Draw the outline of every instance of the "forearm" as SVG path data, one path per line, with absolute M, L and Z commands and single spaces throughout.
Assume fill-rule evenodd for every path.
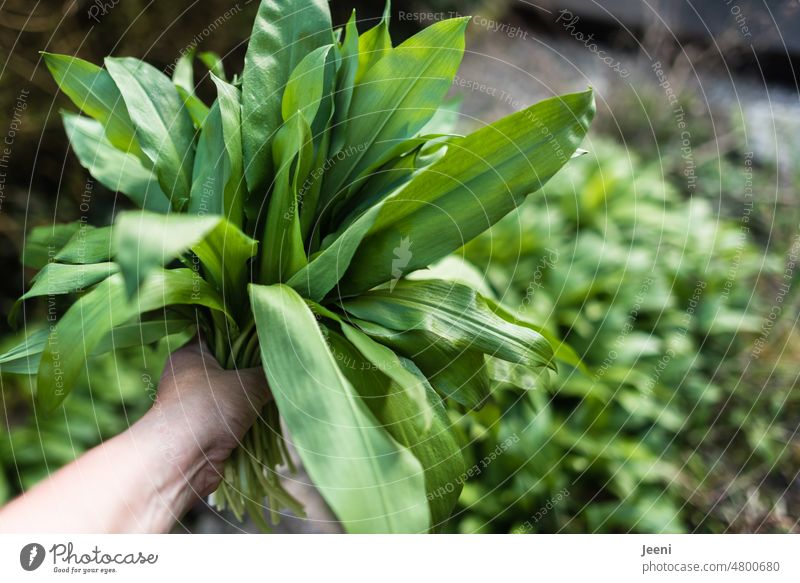
M 0 532 L 167 532 L 198 497 L 209 493 L 216 485 L 214 468 L 193 436 L 179 423 L 170 423 L 156 406 L 127 431 L 95 448 L 0 510 Z

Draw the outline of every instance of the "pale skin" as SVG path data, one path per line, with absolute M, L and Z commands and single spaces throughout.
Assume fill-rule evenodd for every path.
M 125 432 L 96 447 L 27 492 L 0 509 L 0 532 L 13 533 L 35 532 L 58 533 L 166 533 L 196 501 L 214 491 L 220 483 L 222 465 L 257 418 L 258 413 L 270 397 L 263 371 L 259 369 L 224 371 L 202 343 L 194 343 L 173 353 L 166 365 L 153 407 Z

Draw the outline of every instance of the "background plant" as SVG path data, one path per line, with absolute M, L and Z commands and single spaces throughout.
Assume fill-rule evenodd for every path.
M 474 441 L 472 455 L 477 461 L 511 434 L 518 439 L 473 482 L 468 482 L 461 499 L 460 528 L 464 531 L 601 531 L 680 532 L 694 529 L 720 531 L 731 518 L 728 506 L 709 499 L 708 482 L 717 484 L 743 508 L 736 480 L 717 480 L 717 471 L 765 472 L 788 489 L 793 481 L 792 447 L 786 447 L 786 432 L 782 424 L 758 422 L 759 418 L 782 418 L 795 400 L 790 388 L 754 394 L 736 384 L 771 304 L 752 295 L 758 278 L 783 272 L 782 258 L 761 251 L 739 221 L 719 218 L 704 199 L 684 200 L 658 164 L 649 164 L 612 143 L 601 141 L 542 190 L 542 200 L 527 204 L 466 247 L 464 255 L 478 266 L 497 294 L 523 318 L 546 323 L 548 332 L 563 338 L 577 351 L 586 369 L 561 367 L 554 381 L 526 394 L 500 386 L 498 399 L 464 424 Z M 785 500 L 774 498 L 760 501 L 762 512 Z

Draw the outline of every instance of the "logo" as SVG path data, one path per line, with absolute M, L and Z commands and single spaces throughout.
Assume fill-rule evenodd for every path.
M 45 558 L 45 550 L 43 546 L 37 543 L 29 543 L 23 547 L 20 553 L 20 563 L 23 569 L 27 571 L 33 571 L 40 567 Z
M 396 284 L 403 274 L 405 269 L 409 264 L 413 256 L 411 249 L 412 244 L 409 238 L 406 237 L 401 239 L 399 246 L 395 247 L 393 251 L 394 256 L 392 261 L 391 272 L 393 278 L 390 283 L 390 291 L 393 291 Z

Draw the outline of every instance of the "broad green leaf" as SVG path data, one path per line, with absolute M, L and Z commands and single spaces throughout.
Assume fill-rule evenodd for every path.
M 272 154 L 271 141 L 281 122 L 281 100 L 286 83 L 291 73 L 303 58 L 313 50 L 330 42 L 331 18 L 327 0 L 262 0 L 255 20 L 246 55 L 242 81 L 242 105 L 244 162 L 247 184 L 251 193 L 264 192 L 269 185 L 272 165 Z
M 112 257 L 111 241 L 112 231 L 111 227 L 105 227 L 97 228 L 87 224 L 81 224 L 81 226 L 62 249 L 55 256 L 55 260 L 61 263 L 80 264 L 89 264 L 107 261 Z
M 114 81 L 107 71 L 93 64 L 73 56 L 42 53 L 45 62 L 59 87 L 73 102 L 79 109 L 100 123 L 108 140 L 115 148 L 135 155 L 139 160 L 146 161 L 147 159 L 135 138 L 135 130 L 122 97 Z
M 478 408 L 485 402 L 490 393 L 490 380 L 483 353 L 479 350 L 457 348 L 448 341 L 436 335 L 417 330 L 394 331 L 371 322 L 356 320 L 355 323 L 366 333 L 414 362 L 429 380 L 431 385 L 442 397 L 449 398 L 469 408 Z
M 206 118 L 209 113 L 209 107 L 204 104 L 195 94 L 195 87 L 193 67 L 194 55 L 194 51 L 190 51 L 179 58 L 174 69 L 172 79 L 196 129 L 202 128 Z
M 458 499 L 464 479 L 465 466 L 458 443 L 450 429 L 451 424 L 441 401 L 428 384 L 421 372 L 411 363 L 404 361 L 409 373 L 415 376 L 426 388 L 426 397 L 435 414 L 428 431 L 420 431 L 419 425 L 413 419 L 418 407 L 407 393 L 394 386 L 384 372 L 357 350 L 355 346 L 337 333 L 329 332 L 328 339 L 343 373 L 362 397 L 376 418 L 380 420 L 394 439 L 409 449 L 422 465 L 425 475 L 425 484 L 431 516 L 431 530 L 437 532 L 448 519 Z
M 166 336 L 186 331 L 195 325 L 195 321 L 173 318 L 147 321 L 137 320 L 117 327 L 107 334 L 97 345 L 92 352 L 92 357 L 115 350 L 149 344 L 160 340 Z M 0 357 L 0 374 L 17 374 L 32 375 L 37 373 L 42 353 L 46 345 L 50 332 L 50 328 L 43 328 L 32 333 L 19 345 L 11 349 Z
M 22 254 L 22 264 L 34 269 L 40 269 L 50 262 L 53 258 L 83 226 L 79 221 L 65 224 L 57 224 L 34 227 L 25 238 Z
M 207 271 L 209 278 L 221 292 L 238 298 L 246 283 L 248 259 L 256 253 L 256 243 L 219 215 L 202 216 L 177 214 L 161 215 L 145 212 L 125 212 L 119 214 L 114 227 L 112 243 L 116 260 L 124 276 L 128 292 L 131 296 L 152 271 L 167 264 L 188 250 L 194 251 Z
M 145 212 L 123 212 L 118 215 L 113 229 L 112 244 L 115 260 L 119 265 L 126 284 L 127 293 L 132 296 L 151 272 L 169 263 L 205 237 L 222 219 L 218 216 L 201 216 L 177 214 L 162 215 Z
M 166 318 L 163 314 L 150 320 L 135 319 L 112 329 L 97 345 L 93 351 L 94 356 L 120 349 L 150 344 L 158 341 L 170 335 L 181 333 L 195 326 L 196 322 L 186 319 L 171 317 Z
M 245 234 L 228 220 L 222 219 L 200 240 L 191 246 L 191 250 L 196 254 L 202 264 L 208 279 L 219 291 L 230 311 L 236 315 L 242 315 L 247 308 L 246 288 L 250 275 L 248 260 L 256 255 L 259 244 Z
M 514 314 L 499 303 L 488 297 L 484 297 L 484 299 L 490 309 L 495 312 L 498 316 L 511 323 L 520 326 L 528 328 L 542 335 L 550 344 L 554 350 L 554 355 L 555 359 L 580 370 L 586 374 L 591 375 L 590 371 L 582 361 L 580 357 L 571 346 L 543 327 L 538 325 L 523 317 Z
M 10 349 L 0 357 L 0 374 L 35 374 L 38 368 L 40 359 L 48 338 L 50 331 L 48 326 L 30 333 L 26 337 L 20 344 Z
M 360 319 L 375 323 L 395 331 L 416 330 L 444 339 L 458 349 L 477 350 L 494 357 L 531 367 L 552 366 L 552 348 L 542 335 L 528 328 L 515 325 L 497 316 L 487 305 L 484 299 L 471 288 L 457 283 L 431 280 L 423 281 L 401 281 L 392 289 L 375 290 L 340 302 L 346 312 Z
M 168 77 L 151 65 L 134 58 L 108 58 L 104 62 L 122 95 L 136 130 L 137 137 L 144 151 L 153 162 L 162 189 L 168 196 L 174 208 L 179 209 L 189 199 L 194 158 L 194 141 L 195 131 L 192 120 L 177 90 Z
M 48 263 L 34 278 L 32 287 L 20 297 L 12 310 L 12 316 L 21 301 L 36 297 L 74 293 L 83 291 L 119 271 L 118 265 L 110 262 L 78 265 L 55 263 Z
M 390 349 L 370 338 L 367 334 L 343 321 L 339 315 L 311 301 L 312 311 L 324 317 L 334 320 L 339 326 L 346 339 L 378 370 L 379 370 L 406 392 L 409 399 L 416 407 L 412 415 L 421 418 L 419 424 L 422 429 L 429 429 L 432 419 L 432 411 L 427 400 L 427 381 L 421 382 L 419 378 L 405 368 L 399 357 Z
M 287 283 L 304 296 L 316 301 L 321 301 L 337 284 L 347 269 L 362 240 L 373 224 L 381 207 L 380 202 L 367 211 L 350 226 L 327 247 L 315 256 L 311 257 L 309 263 L 291 277 Z
M 326 177 L 322 198 L 327 201 L 338 200 L 353 180 L 370 167 L 376 167 L 388 162 L 397 143 L 413 137 L 433 116 L 451 85 L 462 58 L 464 47 L 464 30 L 467 24 L 466 17 L 439 22 L 423 30 L 392 50 L 372 67 L 355 87 L 344 131 L 347 137 L 341 150 L 345 155 L 337 161 Z
M 205 119 L 201 129 L 194 161 L 191 194 L 188 206 L 188 213 L 202 215 L 223 215 L 224 207 L 225 189 L 232 176 L 230 163 L 226 150 L 219 102 L 215 102 Z
M 422 135 L 399 141 L 391 146 L 385 157 L 389 159 L 388 163 L 379 162 L 367 167 L 350 185 L 350 190 L 358 192 L 348 198 L 342 197 L 332 205 L 333 222 L 340 227 L 348 223 L 348 217 L 359 214 L 409 179 L 411 173 L 427 165 L 421 158 L 421 153 L 428 144 L 443 149 L 448 139 L 461 137 L 462 136 L 438 134 L 434 135 Z M 386 172 L 390 172 L 391 176 L 381 177 Z M 341 215 L 347 218 L 339 222 Z
M 276 174 L 272 193 L 269 200 L 264 232 L 261 259 L 260 281 L 267 283 L 285 282 L 305 266 L 307 262 L 300 223 L 298 199 L 298 185 L 302 183 L 309 171 L 313 154 L 313 147 L 311 130 L 305 118 L 300 112 L 296 112 L 279 130 L 273 143 L 274 163 Z
M 423 468 L 411 452 L 393 440 L 371 413 L 337 365 L 311 311 L 300 296 L 289 287 L 282 285 L 267 286 L 251 285 L 249 289 L 259 337 L 263 365 L 279 410 L 306 469 L 322 495 L 349 532 L 376 533 L 423 532 L 429 529 L 430 517 L 426 501 Z
M 452 134 L 457 130 L 460 111 L 463 101 L 463 95 L 457 95 L 446 100 L 439 108 L 420 133 L 423 134 Z
M 194 128 L 198 129 L 202 128 L 210 109 L 200 98 L 193 94 L 189 93 L 182 87 L 176 87 L 179 95 L 192 121 Z
M 304 57 L 290 75 L 282 99 L 282 116 L 284 121 L 288 121 L 296 112 L 301 112 L 310 127 L 314 123 L 323 95 L 326 64 L 333 45 L 323 45 Z
M 345 27 L 345 36 L 340 48 L 341 56 L 341 64 L 337 74 L 337 90 L 335 96 L 334 118 L 332 125 L 332 139 L 330 147 L 330 155 L 336 154 L 341 148 L 346 137 L 345 130 L 345 123 L 347 119 L 357 72 L 359 64 L 359 36 L 356 23 L 356 13 L 354 9 Z
M 460 247 L 487 229 L 520 204 L 528 194 L 537 190 L 566 163 L 585 135 L 595 110 L 593 96 L 591 90 L 549 99 L 502 119 L 461 139 L 450 142 L 447 153 L 425 171 L 417 174 L 403 189 L 388 197 L 370 233 L 363 241 L 341 286 L 341 293 L 351 295 L 392 279 L 398 269 L 404 274 L 431 264 Z M 401 267 L 393 260 L 395 251 L 402 240 L 408 240 L 414 250 Z
M 41 406 L 48 411 L 54 410 L 70 392 L 96 347 L 113 328 L 123 324 L 137 315 L 162 308 L 167 305 L 183 304 L 204 306 L 224 313 L 222 299 L 208 284 L 189 268 L 157 271 L 150 276 L 133 300 L 128 300 L 122 275 L 117 274 L 105 280 L 71 306 L 51 332 L 42 355 L 37 376 L 37 398 Z
M 371 68 L 376 63 L 388 53 L 392 47 L 392 43 L 389 31 L 389 23 L 391 12 L 391 5 L 390 0 L 387 0 L 382 18 L 378 25 L 368 30 L 363 34 L 358 37 L 358 67 L 355 79 L 356 84 L 360 83 Z
M 63 122 L 71 145 L 82 166 L 89 171 L 91 175 L 110 190 L 123 193 L 140 207 L 157 212 L 166 212 L 170 209 L 169 202 L 153 172 L 145 167 L 136 156 L 117 149 L 108 141 L 99 122 L 78 115 L 62 112 Z
M 221 117 L 224 141 L 230 169 L 230 176 L 225 188 L 223 203 L 223 216 L 235 225 L 240 226 L 244 223 L 243 208 L 247 193 L 244 174 L 242 143 L 241 94 L 238 88 L 226 82 L 212 72 L 211 78 L 217 88 L 219 109 Z

